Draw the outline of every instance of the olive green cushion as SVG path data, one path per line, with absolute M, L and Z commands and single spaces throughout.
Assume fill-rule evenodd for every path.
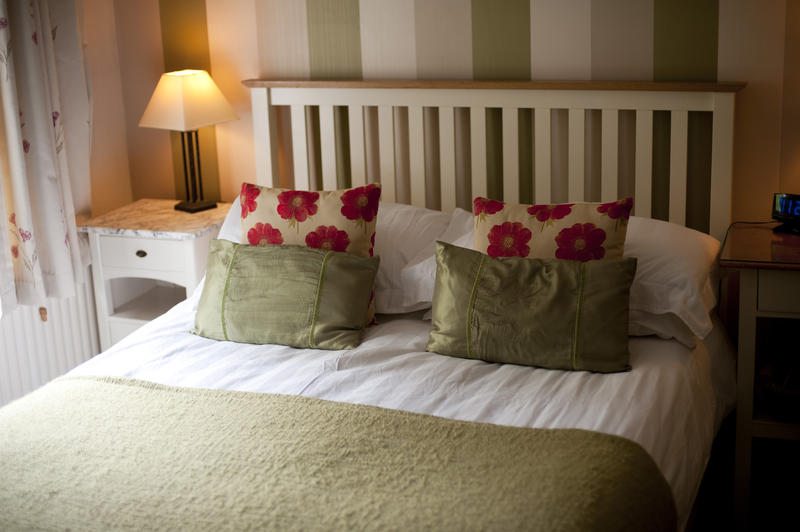
M 357 346 L 361 341 L 374 278 L 379 264 L 379 257 L 361 257 L 351 254 L 297 246 L 252 246 L 236 244 L 226 240 L 213 240 L 210 247 L 205 285 L 200 298 L 193 333 L 213 339 L 260 344 L 268 343 L 307 348 L 334 349 L 348 349 Z
M 476 251 L 436 242 L 437 270 L 432 309 L 432 327 L 426 350 L 446 355 L 557 369 L 613 372 L 629 370 L 628 329 L 629 290 L 636 270 L 636 258 L 618 258 L 584 262 L 555 259 L 504 258 L 497 259 Z

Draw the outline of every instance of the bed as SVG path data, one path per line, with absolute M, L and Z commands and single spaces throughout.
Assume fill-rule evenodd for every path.
M 380 183 L 382 194 L 370 253 L 381 257 L 373 298 L 378 315 L 355 348 L 328 350 L 214 340 L 191 333 L 204 298 L 204 283 L 185 301 L 65 376 L 0 410 L 0 529 L 228 528 L 233 529 L 407 529 L 668 530 L 685 528 L 721 420 L 735 405 L 734 353 L 715 314 L 714 262 L 729 221 L 734 94 L 741 84 L 462 82 L 282 82 L 250 79 L 258 186 L 331 190 Z M 635 199 L 624 239 L 626 257 L 638 257 L 637 276 L 630 287 L 630 329 L 626 320 L 626 370 L 605 373 L 497 363 L 425 351 L 438 318 L 434 294 L 438 280 L 435 240 L 467 248 L 474 242 L 478 217 L 472 214 L 473 197 L 492 197 L 508 204 L 611 204 L 628 194 Z M 236 243 L 247 239 L 241 220 L 248 200 L 243 188 L 218 236 Z M 700 159 L 691 146 L 705 134 L 707 151 Z M 712 236 L 684 227 L 688 222 Z

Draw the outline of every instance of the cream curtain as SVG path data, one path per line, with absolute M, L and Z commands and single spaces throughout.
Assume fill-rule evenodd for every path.
M 0 315 L 10 312 L 17 304 L 43 305 L 45 297 L 69 297 L 75 295 L 75 288 L 81 277 L 81 253 L 75 225 L 75 216 L 70 185 L 70 168 L 64 135 L 63 102 L 60 98 L 56 54 L 59 43 L 59 26 L 51 22 L 51 11 L 47 0 L 0 0 L 0 179 L 0 286 Z M 63 31 L 67 35 L 74 35 L 74 31 Z

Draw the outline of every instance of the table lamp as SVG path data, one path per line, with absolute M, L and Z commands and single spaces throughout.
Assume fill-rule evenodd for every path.
M 186 201 L 175 204 L 175 209 L 192 213 L 217 207 L 215 201 L 204 200 L 197 129 L 235 119 L 239 117 L 205 70 L 182 70 L 167 73 L 162 75 L 140 120 L 139 126 L 177 131 L 181 131 L 181 136 L 186 194 Z

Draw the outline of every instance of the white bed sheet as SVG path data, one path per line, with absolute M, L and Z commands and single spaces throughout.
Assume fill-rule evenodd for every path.
M 390 318 L 367 330 L 363 344 L 350 351 L 328 351 L 214 341 L 189 334 L 200 289 L 193 296 L 104 352 L 72 370 L 69 375 L 102 375 L 130 377 L 169 385 L 297 395 L 411 411 L 455 419 L 536 428 L 580 428 L 618 435 L 636 441 L 653 457 L 673 490 L 681 526 L 685 525 L 709 455 L 713 437 L 724 414 L 731 409 L 735 399 L 734 355 L 720 325 L 691 351 L 676 341 L 651 337 L 631 338 L 631 372 L 612 374 L 558 371 L 454 358 L 424 352 L 431 322 L 419 319 L 420 314 Z

